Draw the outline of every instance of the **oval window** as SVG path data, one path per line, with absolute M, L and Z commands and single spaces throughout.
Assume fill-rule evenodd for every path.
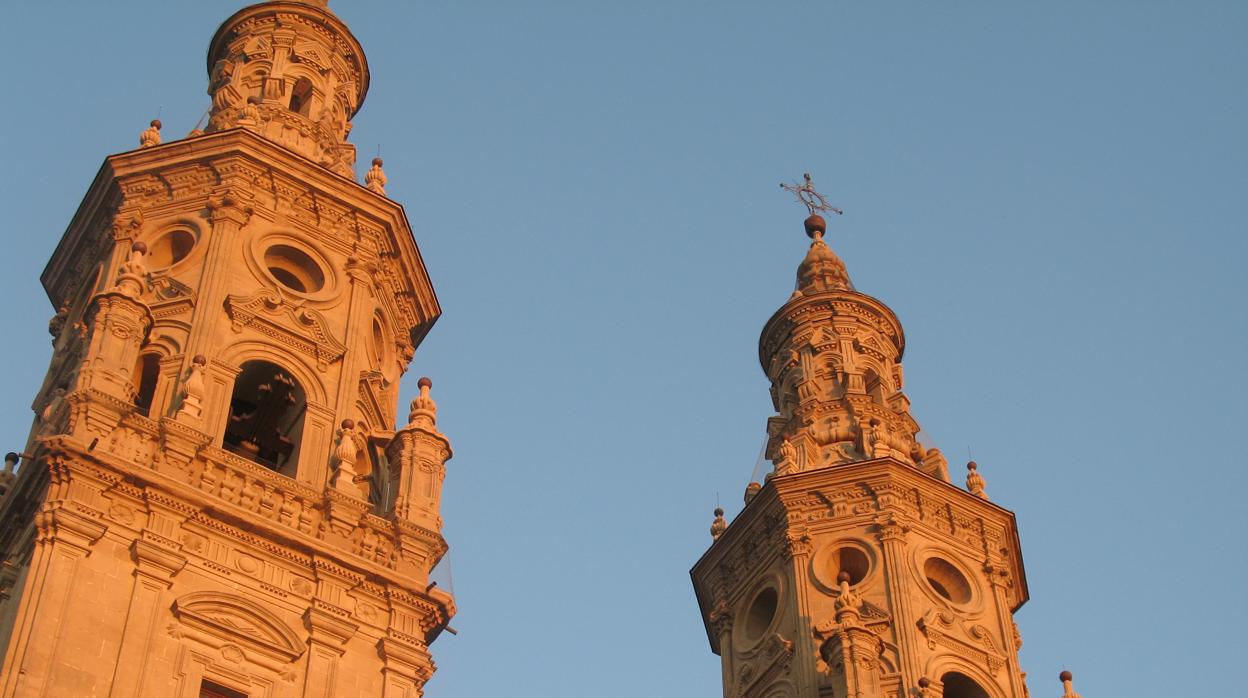
M 146 261 L 149 268 L 154 269 L 162 269 L 172 266 L 189 255 L 195 244 L 196 238 L 190 231 L 183 229 L 173 229 L 162 235 L 149 246 Z
M 770 626 L 776 614 L 778 607 L 778 595 L 774 587 L 767 587 L 759 592 L 752 602 L 746 615 L 744 628 L 747 639 L 753 641 L 760 639 Z
M 324 271 L 308 254 L 294 247 L 282 244 L 270 246 L 264 253 L 264 262 L 267 269 L 274 279 L 287 288 L 300 293 L 313 293 L 323 288 L 325 281 Z
M 924 572 L 927 582 L 941 597 L 958 604 L 968 603 L 972 598 L 972 589 L 969 580 L 952 564 L 940 558 L 931 557 L 924 564 Z

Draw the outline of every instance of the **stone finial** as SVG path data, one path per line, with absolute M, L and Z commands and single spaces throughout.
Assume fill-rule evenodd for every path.
M 193 357 L 183 388 L 182 404 L 177 414 L 178 417 L 185 416 L 197 420 L 201 418 L 203 400 L 206 394 L 205 368 L 207 363 L 206 356 L 198 354 Z
M 161 144 L 161 135 L 160 131 L 162 124 L 159 119 L 153 119 L 150 123 L 149 127 L 140 134 L 140 147 L 144 148 L 156 146 Z
M 744 502 L 747 506 L 754 499 L 762 488 L 762 484 L 755 482 L 750 482 L 747 487 L 744 494 Z
M 935 695 L 931 680 L 925 676 L 919 678 L 917 682 L 918 692 L 919 698 L 935 698 Z
M 365 184 L 366 188 L 378 194 L 385 195 L 385 186 L 388 180 L 382 168 L 383 161 L 379 156 L 372 160 L 371 166 L 365 176 Z
M 714 511 L 714 520 L 710 527 L 710 532 L 713 540 L 717 541 L 727 529 L 728 525 L 724 517 L 724 509 L 717 507 Z
M 148 250 L 146 245 L 141 242 L 134 242 L 131 247 L 129 258 L 122 265 L 119 270 L 119 276 L 115 287 L 116 291 L 131 298 L 137 298 L 143 293 L 147 272 L 144 257 Z
M 239 112 L 239 125 L 252 126 L 259 125 L 261 118 L 260 112 L 258 106 L 258 98 L 254 96 L 249 96 Z
M 344 419 L 341 424 L 340 438 L 334 452 L 337 462 L 337 466 L 332 485 L 338 491 L 358 498 L 361 494 L 359 489 L 354 482 L 356 475 L 355 466 L 357 455 L 357 446 L 356 439 L 358 431 L 354 421 L 350 419 Z
M 842 571 L 838 575 L 839 594 L 834 603 L 834 607 L 837 620 L 843 622 L 850 617 L 857 618 L 860 614 L 861 599 L 851 590 L 850 585 L 851 578 L 848 572 Z
M 797 459 L 798 453 L 797 449 L 787 437 L 783 439 L 779 449 L 779 454 L 774 465 L 774 470 L 776 474 L 785 474 L 797 471 Z
M 419 394 L 410 404 L 409 425 L 419 425 L 429 427 L 435 427 L 436 421 L 437 405 L 430 395 L 432 383 L 431 378 L 423 377 L 418 380 Z
M 16 452 L 9 452 L 4 457 L 4 474 L 13 474 L 20 457 Z
M 1059 679 L 1062 683 L 1064 692 L 1061 698 L 1080 698 L 1080 696 L 1073 688 L 1073 674 L 1069 671 L 1062 671 L 1059 675 Z
M 972 494 L 978 497 L 986 500 L 988 499 L 985 489 L 985 479 L 977 472 L 977 465 L 974 461 L 970 461 L 967 464 L 966 489 Z

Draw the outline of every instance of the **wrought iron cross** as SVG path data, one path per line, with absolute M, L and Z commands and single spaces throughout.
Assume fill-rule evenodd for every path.
M 844 214 L 841 209 L 831 206 L 827 199 L 813 187 L 812 176 L 808 173 L 804 173 L 804 183 L 798 184 L 780 184 L 781 188 L 793 193 L 800 203 L 807 207 L 809 213 L 813 215 L 819 212 L 830 212 L 839 215 Z

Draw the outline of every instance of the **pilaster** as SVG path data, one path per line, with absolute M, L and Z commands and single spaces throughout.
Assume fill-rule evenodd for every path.
M 345 619 L 345 611 L 331 612 L 326 606 L 314 605 L 305 612 L 304 621 L 309 634 L 309 657 L 303 692 L 304 698 L 335 698 L 339 693 L 337 673 L 340 661 L 345 651 L 345 645 L 355 634 L 360 626 Z

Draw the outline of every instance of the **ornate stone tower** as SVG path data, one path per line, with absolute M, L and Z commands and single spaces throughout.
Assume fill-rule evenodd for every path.
M 1028 599 L 1014 514 L 988 501 L 974 464 L 969 464 L 968 492 L 951 484 L 943 455 L 917 441 L 918 427 L 902 389 L 904 334 L 895 314 L 883 303 L 854 289 L 842 262 L 823 241 L 827 223 L 816 211 L 831 210 L 806 179 L 806 184 L 791 187 L 812 209 L 804 228 L 814 240 L 798 269 L 796 291 L 763 327 L 759 359 L 772 384 L 771 394 L 777 416 L 768 419 L 766 455 L 775 465 L 764 484 L 750 483 L 744 509 L 729 526 L 717 512 L 712 545 L 691 571 L 712 650 L 722 657 L 724 695 L 769 698 L 1027 698 L 1017 656 L 1020 640 L 1011 614 Z
M 428 648 L 454 614 L 453 598 L 428 579 L 445 550 L 438 509 L 450 443 L 438 430 L 427 378 L 409 414 L 395 428 L 399 380 L 440 310 L 403 209 L 385 196 L 381 161 L 375 160 L 363 186 L 353 181 L 354 147 L 345 140 L 370 78 L 359 42 L 323 2 L 280 0 L 247 7 L 226 20 L 211 41 L 208 56 L 212 105 L 206 131 L 163 144 L 159 121 L 142 133 L 138 149 L 107 158 L 41 277 L 54 308 L 52 364 L 34 405 L 37 416 L 21 464 L 0 504 L 0 696 L 326 696 L 418 697 L 434 669 Z

